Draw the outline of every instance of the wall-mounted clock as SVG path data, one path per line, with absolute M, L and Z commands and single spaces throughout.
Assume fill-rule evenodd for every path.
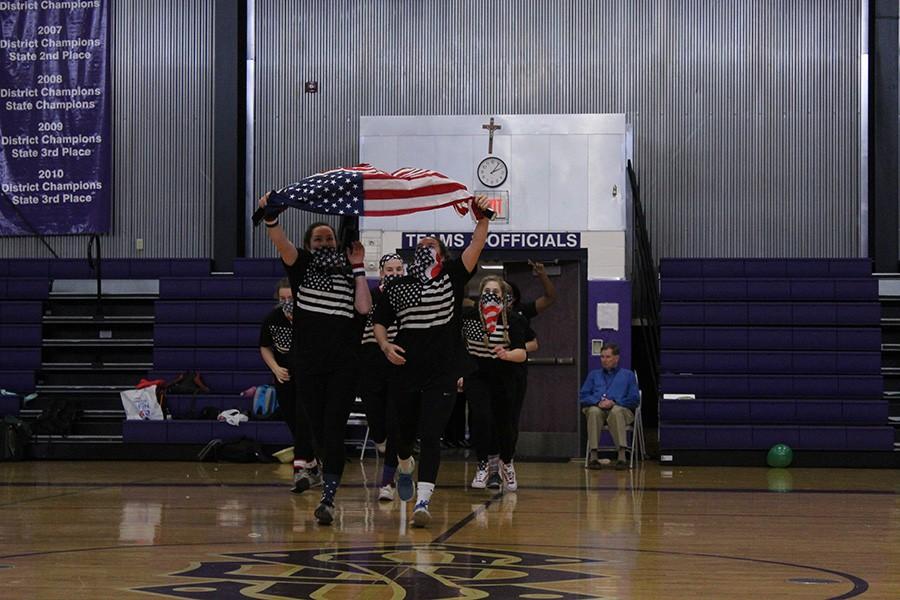
M 504 183 L 508 176 L 508 169 L 507 165 L 503 160 L 496 156 L 488 156 L 479 163 L 477 170 L 477 175 L 478 179 L 484 186 L 492 188 L 498 187 Z

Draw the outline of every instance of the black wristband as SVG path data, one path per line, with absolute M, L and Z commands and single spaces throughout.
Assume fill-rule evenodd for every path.
M 266 227 L 271 228 L 276 227 L 279 225 L 279 221 L 276 219 L 275 221 L 271 223 L 267 221 L 265 223 Z

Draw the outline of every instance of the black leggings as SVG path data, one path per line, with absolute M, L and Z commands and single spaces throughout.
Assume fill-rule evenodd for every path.
M 476 454 L 479 461 L 484 461 L 496 450 L 502 461 L 508 463 L 513 459 L 517 437 L 517 426 L 516 409 L 517 387 L 507 378 L 475 374 L 465 379 L 466 396 L 469 403 Z
M 350 369 L 342 369 L 325 373 L 300 373 L 296 376 L 296 390 L 308 417 L 317 454 L 323 459 L 323 473 L 340 477 L 343 473 L 345 462 L 345 436 L 347 420 L 355 397 L 356 375 L 355 371 Z
M 466 413 L 466 399 L 464 393 L 457 392 L 455 404 L 443 436 L 445 442 L 455 443 L 458 444 L 465 441 L 466 437 L 467 414 Z
M 298 460 L 305 460 L 309 461 L 316 457 L 313 445 L 313 436 L 306 410 L 302 404 L 298 406 L 296 399 L 296 387 L 293 377 L 289 382 L 281 383 L 275 382 L 276 395 L 282 416 L 292 435 L 294 446 L 294 458 Z
M 512 455 L 515 455 L 519 436 L 521 411 L 524 405 L 525 398 L 527 391 L 527 369 L 516 370 L 514 396 L 512 411 L 513 419 L 513 434 Z M 491 438 L 488 455 L 495 455 L 500 454 L 498 438 L 499 434 L 494 426 L 491 434 Z
M 367 422 L 372 440 L 378 442 L 386 442 L 386 446 L 384 462 L 387 466 L 396 467 L 398 462 L 396 411 L 393 405 L 394 400 L 389 392 L 389 383 L 386 377 L 370 371 L 362 383 L 360 395 L 367 417 Z
M 456 401 L 456 383 L 431 385 L 421 389 L 413 389 L 398 387 L 395 397 L 395 405 L 398 430 L 397 441 L 398 446 L 397 453 L 401 461 L 409 458 L 412 454 L 417 435 L 420 436 L 420 447 L 418 481 L 422 482 L 435 483 L 440 465 L 440 440 Z

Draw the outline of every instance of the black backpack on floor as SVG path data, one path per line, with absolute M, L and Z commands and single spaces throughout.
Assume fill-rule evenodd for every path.
M 32 433 L 38 435 L 55 435 L 66 436 L 71 434 L 73 423 L 77 419 L 79 411 L 76 407 L 65 400 L 61 399 L 54 399 L 47 408 L 46 407 L 33 423 L 31 428 Z
M 26 446 L 31 435 L 28 425 L 14 416 L 5 416 L 0 423 L 0 461 L 16 461 L 25 460 Z
M 223 462 L 254 463 L 268 463 L 277 461 L 265 452 L 257 441 L 246 438 L 231 442 L 225 442 L 220 439 L 215 439 L 210 442 L 201 451 L 198 456 L 198 460 L 202 461 Z

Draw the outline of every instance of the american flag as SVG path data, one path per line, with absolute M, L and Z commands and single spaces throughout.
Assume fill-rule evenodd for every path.
M 287 208 L 292 207 L 319 213 L 349 216 L 395 216 L 452 206 L 462 215 L 467 214 L 469 202 L 473 197 L 464 185 L 434 170 L 405 168 L 389 173 L 375 168 L 368 164 L 361 164 L 354 167 L 336 169 L 307 177 L 272 193 L 267 202 L 266 216 L 270 217 Z
M 482 295 L 481 304 L 481 311 L 484 318 L 484 323 L 488 333 L 493 333 L 497 328 L 498 317 L 502 309 L 502 301 L 500 297 L 490 292 L 487 292 Z

